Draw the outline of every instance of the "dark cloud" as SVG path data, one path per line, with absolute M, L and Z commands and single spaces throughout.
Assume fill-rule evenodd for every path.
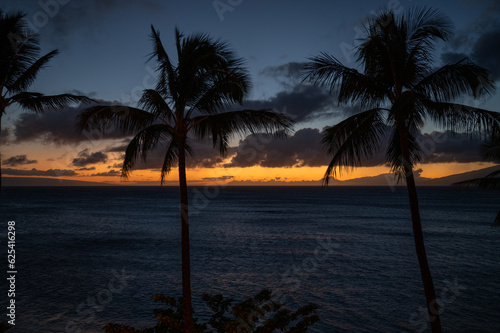
M 111 170 L 107 172 L 96 173 L 91 175 L 92 176 L 121 176 L 121 171 L 113 170 Z
M 329 158 L 323 150 L 321 146 L 321 134 L 318 129 L 306 128 L 298 131 L 288 139 L 275 139 L 266 135 L 250 135 L 240 142 L 236 153 L 229 164 L 225 165 L 227 167 L 248 167 L 258 165 L 265 167 L 288 167 L 311 166 L 321 166 L 329 163 Z
M 322 134 L 318 129 L 305 128 L 298 131 L 288 139 L 274 139 L 268 136 L 262 135 L 257 136 L 253 135 L 249 136 L 240 142 L 238 147 L 230 162 L 224 167 L 248 167 L 252 166 L 273 167 L 297 167 L 308 166 L 312 167 L 325 166 L 330 163 L 332 155 L 326 152 L 321 144 Z M 481 161 L 480 153 L 481 141 L 479 137 L 455 133 L 449 131 L 443 132 L 436 131 L 429 134 L 420 135 L 417 140 L 422 149 L 422 163 L 448 163 L 452 162 L 465 163 Z M 385 165 L 387 161 L 385 157 L 389 136 L 382 136 L 380 149 L 371 157 L 362 161 L 361 166 L 367 167 Z
M 108 156 L 102 152 L 99 152 L 89 153 L 90 149 L 88 148 L 78 153 L 78 157 L 74 159 L 73 158 L 72 165 L 82 167 L 84 167 L 90 164 L 104 163 L 108 161 Z
M 96 169 L 96 167 L 81 167 L 83 168 L 78 168 L 77 171 L 91 171 Z
M 425 133 L 417 136 L 416 140 L 421 148 L 421 163 L 448 163 L 455 162 L 462 163 L 477 162 L 481 161 L 480 151 L 481 147 L 481 139 L 476 135 L 462 134 L 449 131 L 439 132 L 441 131 L 434 131 L 431 133 Z M 369 166 L 384 165 L 386 150 L 389 140 L 389 134 L 381 140 L 381 149 L 370 159 L 362 163 L 363 166 Z
M 202 180 L 207 181 L 223 181 L 230 180 L 234 178 L 234 176 L 222 176 L 220 177 L 208 177 L 202 178 Z
M 466 33 L 460 33 L 456 35 L 452 39 L 447 46 L 447 48 L 449 48 L 453 50 L 470 50 L 473 46 L 476 38 L 473 36 Z
M 91 106 L 90 104 L 83 104 L 77 107 L 67 107 L 60 110 L 47 110 L 46 112 L 37 114 L 33 113 L 22 113 L 14 123 L 15 128 L 13 132 L 15 136 L 14 142 L 17 143 L 41 140 L 46 143 L 63 144 L 76 144 L 83 141 L 105 138 L 122 138 L 125 136 L 116 128 L 110 126 L 105 129 L 104 134 L 87 132 L 79 133 L 75 124 L 76 118 L 82 111 Z M 112 102 L 101 101 L 100 104 L 109 106 Z
M 466 57 L 470 58 L 480 66 L 488 69 L 491 73 L 494 80 L 498 80 L 500 76 L 500 0 L 488 1 L 485 8 L 475 20 L 463 31 L 457 34 L 454 39 L 449 44 L 441 55 L 441 59 L 445 64 L 456 62 Z M 479 1 L 474 6 L 481 5 L 487 1 Z
M 204 152 L 199 151 L 189 158 L 188 157 L 187 166 L 193 168 L 213 168 L 223 162 L 223 157 L 215 150 L 211 149 L 210 151 L 202 151 Z
M 460 134 L 449 131 L 441 132 L 435 131 L 429 134 L 423 134 L 418 140 L 422 149 L 422 163 L 448 163 L 452 162 L 465 163 L 482 161 L 480 154 L 481 144 L 481 140 L 479 136 L 471 136 L 467 134 Z
M 320 115 L 330 114 L 332 116 L 344 114 L 342 110 L 333 111 L 332 106 L 336 103 L 334 97 L 330 95 L 327 91 L 322 88 L 311 85 L 299 83 L 289 90 L 284 90 L 279 92 L 273 97 L 267 100 L 254 100 L 243 102 L 243 108 L 248 109 L 260 109 L 269 108 L 286 114 L 292 117 L 296 122 L 300 122 L 310 120 Z
M 322 135 L 321 130 L 310 128 L 299 129 L 293 136 L 286 139 L 278 139 L 265 135 L 251 135 L 240 141 L 237 147 L 230 148 L 227 153 L 230 161 L 223 165 L 224 160 L 217 150 L 213 149 L 210 143 L 203 144 L 196 142 L 191 142 L 194 149 L 193 156 L 187 156 L 187 168 L 210 168 L 221 166 L 228 168 L 257 166 L 268 167 L 297 167 L 306 166 L 315 167 L 328 165 L 331 160 L 332 156 L 325 151 L 321 143 Z M 417 139 L 422 149 L 422 163 L 446 163 L 455 162 L 464 163 L 481 161 L 480 152 L 481 140 L 477 137 L 471 137 L 465 134 L 459 134 L 448 131 L 444 132 L 434 132 L 421 135 Z M 161 170 L 165 149 L 160 147 L 148 155 L 147 161 L 137 160 L 134 170 L 141 170 L 146 169 Z M 385 154 L 389 136 L 381 138 L 381 148 L 369 159 L 362 161 L 361 165 L 367 167 L 385 165 Z M 112 168 L 121 168 L 121 163 L 115 163 Z
M 222 164 L 224 157 L 220 155 L 219 151 L 213 148 L 211 143 L 205 142 L 198 142 L 193 140 L 189 143 L 193 149 L 193 154 L 187 156 L 186 165 L 189 168 L 213 168 L 221 164 Z M 164 160 L 166 149 L 164 145 L 160 145 L 155 149 L 148 153 L 146 161 L 144 161 L 140 158 L 137 159 L 133 170 L 155 169 L 159 171 L 162 167 Z M 126 144 L 113 147 L 108 147 L 105 152 L 125 152 Z M 229 156 L 235 152 L 235 148 L 229 148 L 225 156 Z M 122 163 L 116 163 L 113 167 L 118 168 L 122 168 Z M 123 161 L 124 155 L 116 159 L 122 161 Z
M 5 128 L 1 128 L 0 131 L 0 139 L 2 142 L 3 143 L 7 143 L 11 132 L 11 128 L 7 127 Z
M 421 163 L 425 164 L 430 163 L 450 163 L 455 162 L 459 163 L 480 162 L 481 160 L 480 152 L 482 140 L 476 135 L 462 134 L 449 131 L 439 132 L 441 131 L 434 131 L 430 133 L 419 134 L 416 139 L 421 149 Z M 386 135 L 381 140 L 381 148 L 369 159 L 362 162 L 362 166 L 377 166 L 386 164 L 386 151 L 390 137 L 388 130 Z
M 464 53 L 450 52 L 445 52 L 441 54 L 441 60 L 446 64 L 455 63 L 460 61 L 464 59 L 464 58 L 468 58 L 470 55 Z
M 51 169 L 47 170 L 38 170 L 34 168 L 30 170 L 24 170 L 18 169 L 6 168 L 1 170 L 4 175 L 27 176 L 43 176 L 54 177 L 71 176 L 75 176 L 78 174 L 72 170 Z
M 500 78 L 500 30 L 489 32 L 482 35 L 476 42 L 474 48 L 472 52 L 472 59 L 476 61 L 480 66 L 484 67 L 489 70 L 492 74 L 494 80 Z
M 106 151 L 107 152 L 125 152 L 128 145 L 128 142 L 127 144 L 111 147 L 107 148 Z
M 86 96 L 90 98 L 93 98 L 97 96 L 97 92 L 93 91 L 88 93 L 86 93 L 80 90 L 76 89 L 72 89 L 65 91 L 65 93 L 80 96 Z
M 267 76 L 276 78 L 277 77 L 287 77 L 297 79 L 301 79 L 306 62 L 290 62 L 285 64 L 277 66 L 270 66 L 263 69 L 260 73 Z
M 331 92 L 324 87 L 315 86 L 304 80 L 304 70 L 305 62 L 290 62 L 282 65 L 267 67 L 259 73 L 274 79 L 281 85 L 282 90 L 272 97 L 266 100 L 254 100 L 245 102 L 243 106 L 249 109 L 253 109 L 270 108 L 285 113 L 293 118 L 297 122 L 304 122 L 326 118 L 330 119 L 341 116 L 351 115 L 360 111 L 359 107 L 347 106 L 338 104 L 337 99 L 338 93 L 335 91 Z
M 467 57 L 474 61 L 478 65 L 485 68 L 490 71 L 494 80 L 498 80 L 500 77 L 500 30 L 487 32 L 479 37 L 472 45 L 470 53 L 456 52 L 444 52 L 441 56 L 442 61 L 445 63 L 455 63 Z
M 16 155 L 18 156 L 13 156 L 7 159 L 2 161 L 2 164 L 5 165 L 15 166 L 19 165 L 32 164 L 38 163 L 38 161 L 36 160 L 29 160 L 26 155 Z
M 486 4 L 483 10 L 471 25 L 472 26 L 468 27 L 470 32 L 483 32 L 495 30 L 500 28 L 500 1 L 496 0 L 479 0 L 472 6 L 476 8 L 481 5 Z
M 82 32 L 88 38 L 95 42 L 101 41 L 101 36 L 106 34 L 106 30 L 96 30 L 97 22 L 109 20 L 110 15 L 118 15 L 131 10 L 135 12 L 158 13 L 165 9 L 163 2 L 154 0 L 132 0 L 128 1 L 116 0 L 63 1 L 51 0 L 25 0 L 21 1 L 15 0 L 5 0 L 8 8 L 15 8 L 27 12 L 26 18 L 31 29 L 38 33 L 43 32 L 44 38 L 49 38 L 49 42 L 59 47 L 66 44 L 72 33 L 76 31 Z M 118 24 L 118 21 L 113 21 L 113 24 Z
M 275 79 L 283 88 L 288 89 L 292 88 L 297 85 L 301 82 L 303 78 L 305 62 L 290 62 L 285 64 L 277 66 L 270 66 L 263 69 L 259 74 Z

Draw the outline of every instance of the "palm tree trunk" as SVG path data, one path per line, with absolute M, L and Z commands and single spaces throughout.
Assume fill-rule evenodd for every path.
M 1 131 L 2 126 L 2 122 L 1 122 L 4 111 L 3 109 L 0 109 L 0 190 L 1 192 L 2 184 L 2 171 L 1 173 L 2 167 L 2 156 L 1 152 L 2 142 L 2 129 Z
M 179 162 L 178 166 L 179 172 L 180 194 L 181 204 L 181 240 L 182 262 L 182 285 L 183 307 L 184 331 L 186 333 L 194 333 L 194 325 L 191 294 L 191 281 L 190 258 L 189 229 L 188 199 L 185 163 L 185 144 L 183 139 L 179 139 Z
M 407 162 L 410 158 L 408 142 L 408 138 L 405 130 L 400 130 L 400 142 L 406 181 L 407 185 L 412 222 L 414 239 L 417 256 L 420 268 L 422 281 L 423 283 L 427 306 L 432 333 L 441 333 L 442 331 L 440 320 L 439 311 L 433 282 L 426 254 L 424 242 L 416 188 L 413 171 L 410 163 Z

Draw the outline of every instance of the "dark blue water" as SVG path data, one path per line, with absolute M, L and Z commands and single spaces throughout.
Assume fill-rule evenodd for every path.
M 240 301 L 265 288 L 272 288 L 284 303 L 293 309 L 312 301 L 318 305 L 321 320 L 310 332 L 423 332 L 427 328 L 423 308 L 425 301 L 413 241 L 407 197 L 404 187 L 392 192 L 388 187 L 372 188 L 203 188 L 191 189 L 191 233 L 193 294 L 195 313 L 203 318 L 207 313 L 200 297 L 202 293 L 221 293 Z M 154 325 L 152 294 L 160 293 L 180 297 L 180 228 L 177 188 L 93 187 L 16 188 L 2 188 L 0 220 L 3 229 L 0 241 L 1 252 L 6 253 L 7 221 L 16 221 L 16 327 L 8 332 L 100 332 L 103 325 L 110 322 L 127 324 L 142 328 Z M 446 188 L 419 188 L 419 195 L 427 252 L 441 309 L 442 323 L 445 332 L 500 332 L 500 228 L 492 229 L 490 225 L 500 207 L 498 194 L 470 189 Z M 6 279 L 2 277 L 1 306 L 5 309 L 8 301 Z M 7 254 L 2 260 L 2 275 L 7 275 Z

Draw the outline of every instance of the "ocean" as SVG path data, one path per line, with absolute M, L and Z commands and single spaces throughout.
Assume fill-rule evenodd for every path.
M 321 321 L 311 327 L 310 332 L 428 332 L 424 294 L 414 247 L 407 194 L 405 187 L 212 187 L 190 187 L 190 218 L 193 304 L 196 316 L 205 319 L 208 312 L 201 298 L 202 293 L 222 294 L 240 302 L 265 288 L 272 289 L 288 307 L 294 309 L 311 302 L 317 304 Z M 7 221 L 15 221 L 16 278 L 15 285 L 15 327 L 7 332 L 102 332 L 102 326 L 110 322 L 131 325 L 139 328 L 152 327 L 155 322 L 152 311 L 156 306 L 150 296 L 160 293 L 169 296 L 181 296 L 179 195 L 176 187 L 4 187 L 2 191 L 0 207 L 2 262 L 1 307 L 8 307 Z M 419 187 L 418 192 L 428 258 L 440 307 L 442 324 L 444 332 L 500 332 L 500 228 L 489 227 L 500 208 L 498 193 L 456 187 Z

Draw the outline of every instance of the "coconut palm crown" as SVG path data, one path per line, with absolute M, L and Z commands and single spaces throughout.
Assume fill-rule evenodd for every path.
M 451 22 L 440 12 L 431 8 L 420 7 L 407 11 L 399 16 L 389 10 L 383 10 L 369 21 L 365 36 L 356 50 L 358 69 L 346 67 L 337 58 L 325 53 L 311 58 L 305 69 L 305 78 L 315 84 L 327 87 L 338 95 L 338 103 L 359 106 L 364 110 L 325 130 L 322 142 L 332 156 L 324 177 L 325 184 L 343 170 L 361 165 L 363 160 L 372 156 L 380 148 L 389 128 L 389 141 L 386 151 L 386 160 L 393 172 L 406 181 L 409 196 L 414 236 L 432 331 L 441 333 L 441 327 L 435 292 L 425 251 L 413 171 L 416 164 L 421 161 L 422 153 L 417 138 L 424 124 L 429 121 L 453 131 L 471 133 L 475 132 L 488 133 L 499 120 L 498 113 L 454 103 L 462 95 L 471 95 L 476 98 L 490 95 L 495 89 L 493 81 L 487 70 L 466 59 L 436 68 L 433 64 L 437 43 L 449 40 L 453 36 Z
M 0 129 L 2 117 L 6 114 L 6 109 L 15 104 L 23 110 L 40 113 L 48 109 L 59 109 L 65 106 L 69 103 L 78 102 L 90 102 L 91 100 L 84 96 L 79 96 L 68 94 L 64 94 L 48 96 L 41 93 L 28 91 L 34 82 L 39 73 L 58 52 L 54 50 L 40 57 L 40 40 L 39 35 L 31 32 L 28 28 L 24 13 L 19 12 L 11 13 L 5 13 L 0 10 Z M 0 187 L 1 185 L 1 163 L 0 165 Z
M 160 39 L 159 32 L 152 27 L 151 37 L 153 44 L 151 59 L 156 60 L 158 76 L 155 88 L 144 90 L 137 108 L 120 106 L 97 106 L 89 108 L 80 115 L 78 122 L 81 130 L 102 129 L 112 123 L 125 133 L 134 135 L 126 149 L 121 175 L 127 178 L 138 158 L 145 160 L 150 152 L 161 145 L 165 150 L 164 160 L 161 170 L 161 183 L 176 164 L 179 171 L 182 235 L 182 268 L 184 332 L 190 332 L 194 330 L 191 302 L 188 198 L 186 175 L 186 154 L 193 154 L 191 139 L 205 140 L 209 139 L 221 154 L 225 154 L 232 135 L 262 132 L 284 137 L 290 132 L 292 120 L 285 115 L 268 110 L 253 110 L 225 111 L 228 107 L 242 102 L 250 87 L 250 79 L 246 71 L 242 66 L 242 59 L 235 56 L 226 43 L 212 39 L 204 33 L 184 36 L 176 29 L 175 38 L 177 65 L 173 64 Z

